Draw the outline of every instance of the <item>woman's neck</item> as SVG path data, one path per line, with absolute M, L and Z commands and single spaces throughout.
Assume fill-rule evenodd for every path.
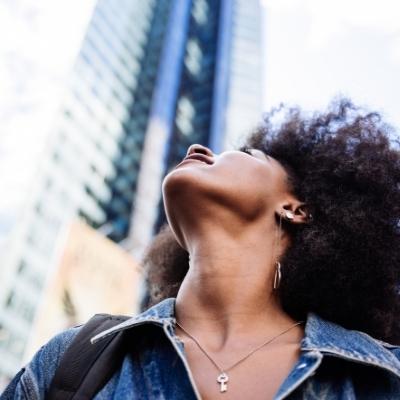
M 244 339 L 250 336 L 257 342 L 286 328 L 295 321 L 283 312 L 275 293 L 272 284 L 275 272 L 274 247 L 275 236 L 273 230 L 268 236 L 262 235 L 258 232 L 247 232 L 237 237 L 232 237 L 214 228 L 213 232 L 191 241 L 190 256 L 190 268 L 182 284 L 176 299 L 176 318 L 188 331 L 210 341 L 209 345 L 218 348 L 229 346 L 229 342 Z

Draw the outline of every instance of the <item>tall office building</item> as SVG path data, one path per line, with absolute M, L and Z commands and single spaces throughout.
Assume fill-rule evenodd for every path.
M 217 153 L 225 149 L 236 146 L 241 137 L 259 122 L 261 116 L 262 86 L 260 6 L 258 0 L 177 0 L 172 2 L 163 50 L 160 60 L 155 91 L 153 95 L 151 110 L 145 136 L 141 162 L 141 172 L 138 177 L 130 224 L 129 239 L 133 253 L 139 257 L 155 232 L 164 220 L 160 191 L 163 176 L 185 156 L 188 146 L 193 143 L 205 144 Z
M 139 257 L 163 219 L 160 203 L 162 178 L 172 166 L 182 159 L 190 143 L 199 143 L 210 146 L 216 153 L 236 144 L 237 138 L 258 122 L 261 114 L 261 66 L 260 7 L 257 0 L 99 0 L 95 7 L 58 111 L 48 137 L 47 149 L 42 158 L 34 187 L 28 198 L 24 212 L 16 222 L 14 232 L 2 270 L 2 289 L 0 293 L 0 376 L 12 376 L 20 365 L 44 285 L 56 264 L 58 244 L 67 224 L 78 216 L 116 242 L 126 244 L 135 256 Z

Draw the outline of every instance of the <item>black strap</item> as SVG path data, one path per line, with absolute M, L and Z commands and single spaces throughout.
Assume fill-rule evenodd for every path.
M 87 400 L 92 399 L 95 395 L 108 381 L 121 363 L 126 353 L 125 343 L 127 335 L 124 335 L 124 331 L 111 335 L 92 345 L 90 339 L 97 334 L 118 324 L 128 319 L 130 317 L 120 316 L 115 316 L 104 314 L 96 314 L 82 327 L 72 342 L 63 355 L 54 376 L 46 400 Z

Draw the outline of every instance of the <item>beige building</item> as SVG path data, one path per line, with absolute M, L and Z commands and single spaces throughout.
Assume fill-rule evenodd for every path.
M 69 226 L 60 245 L 59 256 L 59 261 L 49 279 L 33 326 L 31 338 L 24 359 L 29 360 L 38 349 L 53 336 L 64 329 L 83 323 L 96 313 L 106 313 L 130 315 L 138 312 L 139 296 L 141 280 L 141 271 L 139 266 L 130 255 L 119 246 L 82 222 L 76 221 Z

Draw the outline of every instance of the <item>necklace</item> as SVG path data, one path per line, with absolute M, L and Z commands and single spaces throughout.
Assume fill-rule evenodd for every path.
M 227 372 L 243 362 L 258 350 L 274 341 L 276 339 L 289 331 L 294 328 L 294 327 L 303 323 L 302 321 L 296 323 L 277 335 L 270 339 L 269 339 L 251 351 L 246 355 L 227 368 L 222 368 L 207 352 L 200 344 L 198 340 L 187 331 L 177 322 L 176 323 L 182 330 L 188 336 L 193 340 L 202 352 L 212 363 L 220 372 L 216 380 L 220 387 L 220 392 L 222 393 L 226 392 L 228 388 L 227 384 L 229 379 Z

